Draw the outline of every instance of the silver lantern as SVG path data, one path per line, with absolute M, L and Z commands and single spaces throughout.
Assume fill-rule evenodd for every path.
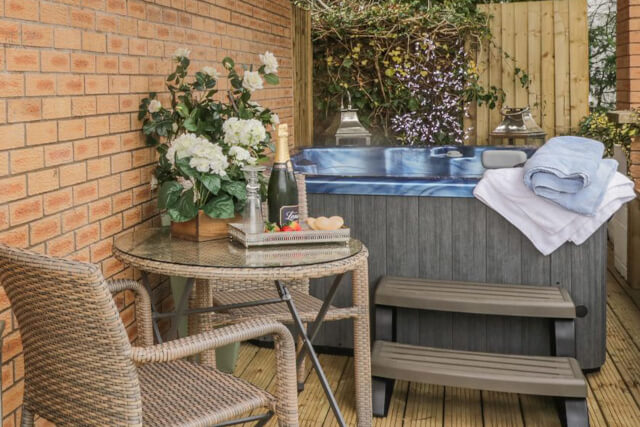
M 337 131 L 335 135 L 336 145 L 364 145 L 371 145 L 371 133 L 363 126 L 359 120 L 357 113 L 358 110 L 353 108 L 349 92 L 347 92 L 348 100 L 348 105 L 346 109 L 344 106 L 344 96 L 341 103 L 340 123 Z

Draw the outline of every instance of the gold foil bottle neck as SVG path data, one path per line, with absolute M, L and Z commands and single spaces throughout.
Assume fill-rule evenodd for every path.
M 276 163 L 287 163 L 290 159 L 289 149 L 288 144 L 288 139 L 289 135 L 288 130 L 288 124 L 280 124 L 278 127 L 277 136 L 276 151 L 274 161 Z

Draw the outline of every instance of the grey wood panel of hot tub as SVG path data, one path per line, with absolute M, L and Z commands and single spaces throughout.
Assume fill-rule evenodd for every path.
M 309 194 L 310 216 L 342 215 L 352 230 L 352 235 L 365 243 L 370 250 L 369 271 L 371 291 L 382 275 L 393 275 L 439 279 L 550 286 L 555 285 L 568 289 L 577 305 L 585 305 L 589 311 L 586 317 L 578 319 L 576 327 L 578 359 L 584 369 L 597 369 L 605 359 L 606 249 L 606 230 L 604 226 L 582 245 L 566 244 L 549 256 L 541 255 L 524 235 L 499 215 L 475 199 L 463 198 L 412 197 Z M 492 351 L 544 355 L 551 354 L 551 322 L 544 320 L 475 315 L 403 309 L 398 312 L 398 341 L 403 343 L 451 348 L 461 350 Z M 317 342 L 321 346 L 351 348 L 353 334 L 350 320 L 324 326 Z M 336 305 L 351 304 L 350 276 L 336 298 Z M 322 297 L 326 294 L 331 278 L 312 281 L 312 294 Z

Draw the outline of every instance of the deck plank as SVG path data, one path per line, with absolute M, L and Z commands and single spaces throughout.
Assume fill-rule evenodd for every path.
M 486 391 L 482 391 L 482 398 L 484 425 L 499 427 L 524 427 L 518 395 L 514 394 Z
M 547 397 L 524 395 L 520 395 L 520 402 L 522 409 L 522 416 L 527 427 L 561 427 L 561 422 L 556 410 L 556 405 L 552 398 Z
M 428 384 L 410 383 L 405 413 L 404 426 L 419 427 L 429 427 L 442 426 L 444 417 L 443 396 L 444 398 L 444 387 Z
M 445 420 L 445 426 L 456 427 L 483 427 L 481 399 L 481 391 L 459 388 L 447 387 L 445 391 L 444 416 Z

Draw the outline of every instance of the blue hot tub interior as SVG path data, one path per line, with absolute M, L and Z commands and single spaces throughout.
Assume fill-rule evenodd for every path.
M 452 146 L 440 146 L 436 147 L 316 147 L 303 149 L 291 159 L 297 173 L 304 173 L 307 177 L 307 191 L 311 193 L 387 195 L 457 197 L 472 197 L 473 189 L 485 170 L 481 160 L 482 152 L 488 150 L 524 150 L 529 157 L 535 149 L 530 147 Z

